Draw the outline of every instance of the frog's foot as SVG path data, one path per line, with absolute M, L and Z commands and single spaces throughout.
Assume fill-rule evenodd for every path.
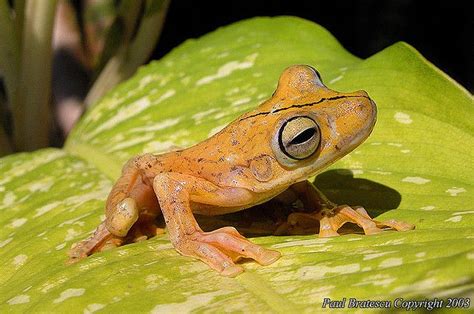
M 251 242 L 238 233 L 236 229 L 232 227 L 224 227 L 211 232 L 196 231 L 192 234 L 182 238 L 175 243 L 176 248 L 182 255 L 194 257 L 200 259 L 222 275 L 230 277 L 234 277 L 243 272 L 243 268 L 234 263 L 242 258 L 250 258 L 262 265 L 268 265 L 274 262 L 281 256 L 279 252 L 266 249 Z
M 411 224 L 395 220 L 391 220 L 380 222 L 372 219 L 364 208 L 359 206 L 355 207 L 351 207 L 347 205 L 341 205 L 331 209 L 325 208 L 313 213 L 292 213 L 288 218 L 288 224 L 291 226 L 306 226 L 310 224 L 308 220 L 319 221 L 319 237 L 326 237 L 337 236 L 339 235 L 338 231 L 344 224 L 348 222 L 356 224 L 363 229 L 366 235 L 378 234 L 386 228 L 391 228 L 400 231 L 414 230 L 415 226 Z
M 74 263 L 96 252 L 102 251 L 122 245 L 123 239 L 112 234 L 106 227 L 103 221 L 97 228 L 93 234 L 87 239 L 73 245 L 68 253 L 69 259 L 66 263 L 70 264 Z
M 156 221 L 156 215 L 147 215 L 146 213 L 142 213 L 139 218 L 129 231 L 126 237 L 126 243 L 131 243 L 143 241 L 153 237 L 157 235 L 165 233 L 165 229 L 157 226 Z

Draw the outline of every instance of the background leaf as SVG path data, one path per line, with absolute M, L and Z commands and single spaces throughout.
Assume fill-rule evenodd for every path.
M 91 312 L 102 309 L 114 311 L 180 312 L 184 310 L 281 312 L 298 309 L 309 313 L 320 309 L 324 297 L 393 300 L 398 297 L 422 297 L 473 296 L 473 200 L 473 100 L 471 95 L 404 43 L 398 43 L 365 60 L 352 56 L 321 26 L 293 17 L 247 19 L 218 30 L 197 40 L 188 40 L 159 61 L 151 63 L 109 94 L 90 110 L 70 136 L 64 150 L 50 149 L 0 158 L 0 221 L 4 227 L 0 231 L 0 311 L 66 311 Z M 416 224 L 417 230 L 406 232 L 386 232 L 371 237 L 354 234 L 320 240 L 316 236 L 258 237 L 253 242 L 280 250 L 284 256 L 273 265 L 264 267 L 249 262 L 244 265 L 246 272 L 234 279 L 224 278 L 211 271 L 203 263 L 178 255 L 164 236 L 94 255 L 75 265 L 65 267 L 66 253 L 71 244 L 86 237 L 103 218 L 104 200 L 123 163 L 134 154 L 145 152 L 163 152 L 176 146 L 185 147 L 207 138 L 240 114 L 256 106 L 272 94 L 281 71 L 287 66 L 298 63 L 311 64 L 319 70 L 328 86 L 339 91 L 367 90 L 379 106 L 378 122 L 373 134 L 361 147 L 320 174 L 315 181 L 334 201 L 364 205 L 381 219 L 395 218 Z

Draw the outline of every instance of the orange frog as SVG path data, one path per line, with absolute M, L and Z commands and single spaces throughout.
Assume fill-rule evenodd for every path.
M 193 214 L 218 215 L 239 211 L 267 201 L 273 198 L 280 198 L 290 202 L 301 201 L 309 212 L 290 214 L 290 220 L 318 219 L 320 224 L 319 237 L 336 236 L 339 228 L 347 222 L 354 223 L 363 228 L 365 234 L 380 233 L 385 226 L 400 230 L 414 229 L 413 225 L 392 220 L 383 222 L 373 221 L 362 207 L 336 206 L 306 180 L 359 146 L 370 135 L 376 120 L 376 106 L 366 92 L 338 93 L 324 86 L 317 71 L 309 66 L 297 65 L 287 68 L 281 75 L 277 88 L 272 97 L 257 108 L 239 117 L 214 136 L 190 148 L 158 155 L 148 154 L 140 155 L 130 160 L 124 167 L 121 176 L 113 187 L 106 204 L 106 218 L 91 237 L 75 245 L 69 253 L 71 263 L 94 253 L 130 242 L 130 237 L 146 238 L 156 233 L 155 218 L 162 212 L 171 242 L 180 254 L 199 259 L 224 276 L 234 277 L 243 271 L 243 267 L 235 263 L 239 258 L 250 258 L 262 265 L 268 265 L 280 258 L 280 253 L 254 244 L 246 239 L 234 227 L 224 227 L 211 232 L 204 232 L 197 223 Z

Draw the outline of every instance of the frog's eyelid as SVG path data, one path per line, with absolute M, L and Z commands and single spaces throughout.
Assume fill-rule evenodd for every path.
M 322 77 L 318 71 L 313 67 L 308 65 L 308 67 L 312 69 L 315 73 L 321 83 L 322 84 L 323 84 Z

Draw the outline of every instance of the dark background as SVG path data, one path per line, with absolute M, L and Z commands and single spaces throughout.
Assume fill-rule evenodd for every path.
M 473 1 L 469 0 L 425 1 L 421 0 L 315 0 L 311 1 L 283 0 L 264 1 L 260 0 L 223 0 L 211 1 L 171 0 L 168 14 L 159 43 L 153 55 L 153 59 L 159 59 L 173 48 L 188 38 L 195 38 L 236 21 L 256 16 L 294 15 L 316 22 L 330 31 L 342 44 L 345 48 L 358 57 L 366 58 L 398 41 L 404 41 L 412 45 L 429 60 L 473 93 L 474 54 L 473 21 Z

